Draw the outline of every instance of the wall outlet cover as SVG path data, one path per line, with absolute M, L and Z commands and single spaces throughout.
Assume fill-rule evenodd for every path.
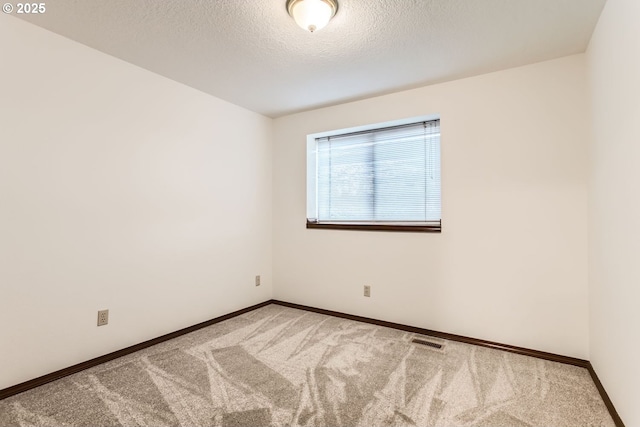
M 100 310 L 99 312 L 98 310 L 98 315 L 97 326 L 103 326 L 108 324 L 109 314 L 109 310 Z

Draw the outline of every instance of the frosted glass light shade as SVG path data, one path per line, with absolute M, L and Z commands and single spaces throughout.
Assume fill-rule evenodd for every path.
M 300 27 L 310 32 L 316 31 L 326 26 L 331 19 L 335 15 L 338 6 L 336 0 L 287 0 L 287 9 L 289 13 Z

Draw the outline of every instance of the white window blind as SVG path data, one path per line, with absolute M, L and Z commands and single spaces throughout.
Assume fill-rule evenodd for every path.
M 441 215 L 440 152 L 440 124 L 438 119 L 403 125 L 315 138 L 308 154 L 309 182 L 309 198 L 307 218 L 310 223 L 327 224 L 375 224 L 440 226 Z

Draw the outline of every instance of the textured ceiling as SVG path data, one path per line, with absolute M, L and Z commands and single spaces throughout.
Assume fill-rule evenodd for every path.
M 48 0 L 46 14 L 21 17 L 35 24 L 121 59 L 254 111 L 273 117 L 314 108 L 546 60 L 584 51 L 606 0 L 339 0 L 339 12 L 326 28 L 312 34 L 301 30 L 288 15 L 282 0 Z

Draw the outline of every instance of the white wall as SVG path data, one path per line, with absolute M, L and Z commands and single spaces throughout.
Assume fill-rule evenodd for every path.
M 640 409 L 637 404 L 640 393 L 640 365 L 637 358 L 640 353 L 640 308 L 640 261 L 640 59 L 640 3 L 636 0 L 609 0 L 603 11 L 587 52 L 592 111 L 593 135 L 590 157 L 589 247 L 590 317 L 590 354 L 592 363 L 626 426 L 640 426 Z
M 248 111 L 103 54 L 12 17 L 0 15 L 0 241 L 0 389 L 271 298 L 271 148 L 272 120 Z M 96 328 L 97 309 L 110 308 L 110 325 Z M 255 274 L 262 274 L 262 287 L 254 287 Z
M 557 60 L 275 119 L 274 158 L 274 298 L 318 307 L 588 359 L 587 226 L 587 116 L 584 54 Z M 441 114 L 442 158 L 443 228 L 442 234 L 372 232 L 305 229 L 305 141 L 306 134 L 429 114 Z M 372 284 L 372 298 L 363 298 L 363 284 Z

